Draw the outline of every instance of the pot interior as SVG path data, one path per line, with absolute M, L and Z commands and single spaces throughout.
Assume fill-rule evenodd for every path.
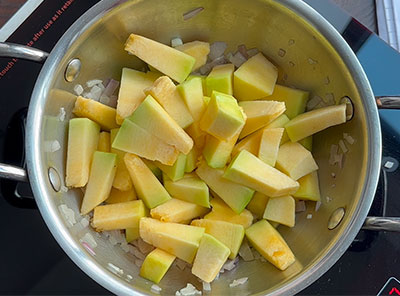
M 313 152 L 319 166 L 319 172 L 322 204 L 318 212 L 313 211 L 315 203 L 308 203 L 307 211 L 296 215 L 296 226 L 291 229 L 282 225 L 278 228 L 297 258 L 296 263 L 282 273 L 269 263 L 257 260 L 249 262 L 240 261 L 238 268 L 222 274 L 212 285 L 212 295 L 240 295 L 296 292 L 295 280 L 308 273 L 318 273 L 316 264 L 331 265 L 330 252 L 335 244 L 351 225 L 363 199 L 363 188 L 367 173 L 368 133 L 363 99 L 352 74 L 337 51 L 312 24 L 299 15 L 301 11 L 294 11 L 296 1 L 244 0 L 169 0 L 138 0 L 134 1 L 123 1 L 95 20 L 90 19 L 87 24 L 69 45 L 65 55 L 45 82 L 47 86 L 41 124 L 40 160 L 43 165 L 43 175 L 47 176 L 49 167 L 55 168 L 64 183 L 65 169 L 67 128 L 75 98 L 73 87 L 95 78 L 103 80 L 110 78 L 120 80 L 122 66 L 141 70 L 145 64 L 123 50 L 124 43 L 131 31 L 168 44 L 172 37 L 181 37 L 184 42 L 199 40 L 211 42 L 224 40 L 228 45 L 228 51 L 235 51 L 238 45 L 244 44 L 249 48 L 257 47 L 280 69 L 278 83 L 311 91 L 310 98 L 317 96 L 327 103 L 337 102 L 344 96 L 350 97 L 355 107 L 354 118 L 346 124 L 331 128 L 314 136 Z M 151 283 L 138 276 L 138 268 L 134 263 L 134 257 L 117 246 L 113 246 L 103 235 L 97 235 L 90 228 L 83 228 L 78 224 L 69 227 L 58 207 L 63 204 L 74 210 L 76 222 L 81 220 L 79 209 L 83 195 L 80 189 L 55 192 L 47 181 L 47 190 L 35 198 L 41 199 L 55 211 L 67 230 L 67 239 L 79 253 L 108 270 L 107 274 L 121 285 L 141 293 L 150 293 Z M 182 288 L 189 282 L 201 290 L 201 283 L 186 269 L 182 271 L 174 266 L 160 283 L 163 295 L 170 295 Z M 348 152 L 344 155 L 343 168 L 328 163 L 331 145 L 338 145 L 344 133 L 351 135 L 356 140 L 352 146 L 347 143 Z M 64 78 L 65 67 L 72 58 L 79 58 L 82 63 L 80 74 L 76 80 L 69 84 Z M 345 216 L 340 225 L 333 230 L 328 230 L 328 221 L 333 211 L 340 207 L 345 208 Z M 91 233 L 97 244 L 95 257 L 88 253 L 78 241 L 87 233 Z M 197 7 L 204 7 L 203 11 L 190 20 L 184 21 L 182 14 Z M 46 153 L 45 142 L 55 140 L 61 144 L 61 150 Z M 229 288 L 229 282 L 242 277 L 249 277 L 248 283 L 234 288 Z M 67 115 L 64 121 L 59 121 L 60 107 L 65 109 Z M 123 273 L 113 272 L 108 263 L 123 269 Z M 116 285 L 112 290 L 117 294 L 120 290 Z M 305 217 L 312 213 L 311 220 Z

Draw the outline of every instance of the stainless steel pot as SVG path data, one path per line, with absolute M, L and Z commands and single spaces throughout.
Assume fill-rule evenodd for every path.
M 96 236 L 90 228 L 69 227 L 59 210 L 60 205 L 65 204 L 75 212 L 76 220 L 80 221 L 79 208 L 83 192 L 79 190 L 60 191 L 64 183 L 67 123 L 74 103 L 73 85 L 95 78 L 106 79 L 110 77 L 119 80 L 122 67 L 142 68 L 143 63 L 124 52 L 123 45 L 129 33 L 134 32 L 167 43 L 174 37 L 179 36 L 185 40 L 227 41 L 230 51 L 240 44 L 259 48 L 280 68 L 279 82 L 309 90 L 313 94 L 324 98 L 328 95 L 337 102 L 344 96 L 351 98 L 355 109 L 354 117 L 344 125 L 331 128 L 317 135 L 314 140 L 314 153 L 320 168 L 322 207 L 310 219 L 306 219 L 307 212 L 298 215 L 295 229 L 280 227 L 280 231 L 296 255 L 297 262 L 284 272 L 277 271 L 272 265 L 258 261 L 241 262 L 235 271 L 222 274 L 212 285 L 212 295 L 233 295 L 266 294 L 285 295 L 297 293 L 313 282 L 332 266 L 346 250 L 364 223 L 375 193 L 380 168 L 381 150 L 381 133 L 376 103 L 368 81 L 355 55 L 335 29 L 313 9 L 299 0 L 186 0 L 138 0 L 126 1 L 104 0 L 88 11 L 66 32 L 49 55 L 35 50 L 26 51 L 22 48 L 3 44 L 0 48 L 1 54 L 40 61 L 46 59 L 33 91 L 28 115 L 26 145 L 27 174 L 21 169 L 0 164 L 0 177 L 23 180 L 28 176 L 40 211 L 54 237 L 74 262 L 98 283 L 116 294 L 137 295 L 150 294 L 151 283 L 137 276 L 139 270 L 129 255 L 103 238 Z M 198 281 L 187 270 L 171 269 L 160 285 L 164 295 L 173 294 L 190 282 L 201 289 Z M 349 149 L 342 170 L 328 164 L 330 147 L 343 137 L 343 133 L 349 133 L 356 141 Z M 79 240 L 89 231 L 97 241 L 94 257 L 83 247 Z M 239 277 L 249 277 L 248 284 L 232 289 L 228 284 Z M 61 144 L 62 149 L 54 152 L 46 152 L 46 142 L 55 140 Z M 196 16 L 184 22 L 182 14 L 198 7 L 205 8 Z M 62 106 L 68 112 L 65 121 L 60 121 L 57 116 Z M 393 231 L 399 229 L 398 219 L 388 219 Z M 382 221 L 370 218 L 369 223 L 373 228 Z M 337 175 L 332 180 L 331 172 Z

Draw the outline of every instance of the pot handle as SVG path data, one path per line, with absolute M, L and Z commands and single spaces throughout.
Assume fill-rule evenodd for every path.
M 15 181 L 22 182 L 28 182 L 28 179 L 27 174 L 25 169 L 15 166 L 0 163 L 0 178 L 3 178 Z
M 379 97 L 379 95 L 376 99 L 377 107 L 380 109 L 400 109 L 400 96 L 383 96 Z
M 49 54 L 49 53 L 46 52 L 38 49 L 27 46 L 17 44 L 13 43 L 4 42 L 0 42 L 0 57 L 6 57 L 19 58 L 32 61 L 43 63 L 47 58 Z
M 362 228 L 366 230 L 385 231 L 400 232 L 400 218 L 394 217 L 367 217 Z

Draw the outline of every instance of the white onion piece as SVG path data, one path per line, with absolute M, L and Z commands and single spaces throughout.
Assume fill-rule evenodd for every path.
M 310 99 L 307 103 L 306 107 L 307 111 L 314 110 L 315 107 L 321 102 L 321 98 L 318 96 L 314 96 L 314 97 Z
M 85 242 L 86 243 L 92 248 L 93 248 L 93 249 L 97 247 L 97 243 L 93 236 L 89 233 L 85 233 L 85 234 L 80 240 L 81 243 Z
M 107 268 L 112 272 L 117 275 L 122 276 L 123 274 L 124 273 L 122 269 L 118 267 L 111 263 L 108 263 L 108 264 Z
M 222 270 L 226 270 L 230 271 L 234 269 L 239 260 L 237 256 L 235 259 L 231 260 L 227 260 L 227 261 L 223 266 L 221 269 Z
M 187 286 L 178 291 L 176 291 L 175 295 L 178 296 L 187 296 L 202 295 L 201 291 L 198 291 L 192 284 L 188 283 L 187 282 Z
M 247 241 L 244 240 L 239 250 L 239 254 L 244 261 L 250 261 L 254 260 L 254 256 L 247 242 Z
M 68 187 L 67 187 L 63 185 L 60 187 L 60 191 L 64 193 L 67 193 L 68 191 Z
M 343 140 L 339 140 L 339 146 L 341 149 L 343 153 L 347 153 L 348 151 L 348 150 Z
M 308 219 L 312 219 L 312 214 L 309 214 L 305 217 Z
M 151 245 L 147 243 L 140 238 L 138 240 L 138 247 L 141 253 L 145 255 L 146 255 L 155 249 L 154 248 L 152 245 Z
M 178 258 L 176 258 L 175 263 L 175 264 L 180 270 L 184 270 L 188 265 L 186 262 Z
M 244 284 L 248 281 L 248 277 L 243 277 L 245 278 L 241 278 L 233 281 L 233 282 L 229 284 L 229 287 L 232 287 L 230 288 L 234 287 Z
M 317 201 L 315 205 L 315 212 L 316 212 L 320 209 L 321 203 L 322 205 L 321 201 Z
M 229 60 L 233 65 L 234 63 L 235 67 L 239 68 L 243 63 L 247 61 L 247 59 L 238 51 L 232 57 L 231 56 Z
M 172 38 L 171 41 L 171 46 L 174 48 L 178 46 L 183 45 L 183 42 L 181 38 L 177 37 L 176 38 Z
M 249 58 L 249 55 L 248 55 L 246 46 L 243 44 L 242 44 L 238 46 L 238 53 L 239 51 L 246 60 Z
M 128 274 L 127 273 L 126 277 L 128 281 L 131 281 L 133 279 L 132 275 Z
M 65 120 L 66 114 L 65 110 L 62 106 L 59 111 L 59 113 L 57 117 L 60 122 L 63 122 Z
M 96 254 L 94 250 L 85 242 L 81 242 L 82 244 L 89 253 L 93 256 L 97 255 Z
M 212 61 L 224 55 L 225 50 L 227 49 L 227 44 L 224 42 L 219 41 L 212 43 L 210 46 L 210 51 L 208 57 L 209 60 Z
M 204 282 L 202 282 L 203 286 L 203 291 L 211 291 L 211 287 L 210 283 Z
M 162 288 L 155 284 L 154 283 L 151 287 L 151 291 L 158 294 L 162 291 Z
M 332 198 L 328 196 L 326 196 L 326 199 L 327 203 L 331 202 L 332 200 Z
M 74 86 L 73 91 L 74 89 L 75 94 L 79 96 L 83 93 L 84 89 L 82 86 L 83 85 L 78 84 Z
M 120 84 L 120 82 L 116 80 L 112 79 L 110 79 L 107 85 L 102 93 L 102 95 L 109 97 L 115 93 L 115 92 L 118 88 Z
M 101 95 L 103 91 L 98 85 L 94 85 L 91 89 L 90 91 L 91 95 L 91 99 L 97 101 L 99 101 Z
M 353 145 L 355 141 L 353 137 L 349 135 L 348 134 L 345 138 L 346 141 L 351 145 Z
M 338 153 L 338 146 L 334 144 L 331 145 L 330 154 L 329 163 L 330 165 L 334 165 L 336 162 L 337 157 Z
M 102 84 L 102 80 L 96 79 L 92 79 L 94 80 L 90 80 L 86 82 L 86 86 L 89 88 L 91 88 L 96 85 Z
M 68 227 L 71 227 L 76 224 L 75 215 L 74 211 L 67 206 L 68 205 L 62 204 L 58 206 L 59 210 L 63 215 L 67 223 Z
M 306 205 L 304 201 L 300 200 L 301 201 L 296 201 L 295 204 L 295 212 L 297 213 L 306 211 Z
M 248 59 L 249 58 L 259 53 L 259 50 L 257 48 L 254 48 L 247 50 Z
M 99 99 L 99 102 L 105 105 L 109 105 L 110 101 L 110 98 L 107 96 L 103 94 L 102 94 Z
M 89 225 L 89 220 L 87 218 L 83 217 L 80 222 L 80 223 L 83 227 L 84 228 L 88 227 Z
M 211 71 L 213 67 L 218 65 L 225 64 L 226 62 L 226 60 L 224 56 L 221 56 L 211 62 L 204 65 L 200 68 L 199 69 L 200 74 L 203 75 L 208 75 L 210 71 Z
M 203 10 L 205 9 L 202 7 L 198 7 L 183 14 L 183 17 L 184 21 L 188 20 L 194 17 L 198 14 Z
M 60 150 L 61 146 L 59 142 L 56 140 L 51 140 L 49 141 L 44 141 L 44 151 L 46 152 L 50 152 L 52 153 L 57 151 Z

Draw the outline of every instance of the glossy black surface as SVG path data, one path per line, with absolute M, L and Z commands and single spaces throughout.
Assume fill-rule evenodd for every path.
M 0 269 L 0 294 L 76 295 L 81 294 L 100 295 L 109 293 L 84 274 L 66 255 L 51 235 L 42 219 L 38 210 L 26 208 L 34 208 L 33 201 L 9 201 L 15 191 L 15 185 L 1 181 L 0 211 L 1 240 L 0 247 L 1 260 Z M 328 295 L 341 294 L 376 295 L 388 279 L 392 276 L 400 278 L 400 264 L 398 260 L 400 252 L 400 235 L 393 233 L 377 233 L 361 231 L 353 245 L 333 267 L 315 283 L 300 293 L 302 295 Z M 23 109 L 28 106 L 30 95 L 41 66 L 37 64 L 19 60 L 7 74 L 0 78 L 0 87 L 1 91 L 0 102 L 0 160 L 19 165 L 23 154 L 21 137 L 17 133 L 22 131 L 19 127 L 18 119 L 23 118 Z M 76 0 L 50 28 L 33 45 L 49 52 L 58 39 L 74 20 L 96 2 L 96 0 Z M 27 43 L 65 1 L 49 0 L 44 2 L 32 16 L 10 37 L 9 41 L 20 43 Z M 383 140 L 384 149 L 382 155 L 400 159 L 400 111 L 383 111 L 382 116 Z M 400 216 L 400 200 L 397 195 L 400 191 L 400 171 L 387 172 L 388 189 L 386 209 L 387 216 Z M 374 215 L 380 215 L 385 207 L 381 181 L 372 210 Z M 10 59 L 0 58 L 0 72 L 7 64 Z M 19 192 L 29 196 L 27 188 L 18 187 Z

